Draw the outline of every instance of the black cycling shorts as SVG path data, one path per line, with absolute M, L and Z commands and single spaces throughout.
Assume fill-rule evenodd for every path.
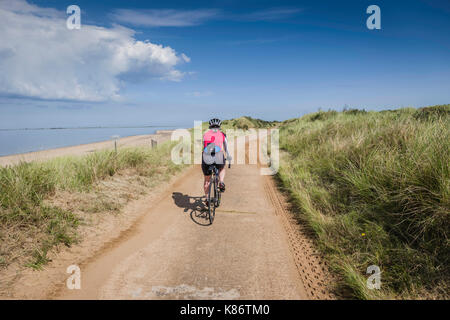
M 215 164 L 209 165 L 203 162 L 202 161 L 202 165 L 201 165 L 204 176 L 210 176 L 212 174 L 212 170 L 211 170 L 210 166 L 215 166 L 219 171 L 224 168 L 225 164 L 226 163 L 220 164 Z

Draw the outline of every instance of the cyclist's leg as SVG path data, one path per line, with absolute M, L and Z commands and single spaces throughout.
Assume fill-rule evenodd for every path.
M 219 170 L 219 178 L 221 183 L 225 182 L 224 181 L 225 175 L 226 172 L 225 171 L 225 166 L 224 166 L 220 169 Z
M 224 181 L 225 175 L 225 165 L 220 165 L 218 166 L 219 174 L 219 186 L 221 191 L 224 192 L 225 190 L 225 185 Z
M 204 192 L 206 197 L 208 196 L 210 181 L 211 183 L 211 175 L 207 176 L 204 176 Z
M 223 162 L 219 165 L 218 166 L 219 172 L 219 176 L 220 184 L 224 184 L 225 173 L 225 169 L 226 165 L 225 157 L 223 155 Z
M 210 171 L 209 166 L 204 163 L 202 163 L 202 170 L 204 177 L 204 191 L 206 198 L 207 198 L 209 190 L 209 186 L 211 178 L 211 173 L 212 175 L 211 169 Z

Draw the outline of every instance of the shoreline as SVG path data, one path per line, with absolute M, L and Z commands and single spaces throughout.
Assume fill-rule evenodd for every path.
M 114 139 L 70 146 L 29 152 L 4 156 L 0 156 L 0 167 L 18 164 L 22 162 L 43 161 L 57 157 L 88 154 L 96 151 L 114 148 Z M 159 144 L 170 139 L 170 136 L 173 130 L 157 130 L 154 134 L 142 135 L 135 135 L 117 139 L 117 147 L 148 146 L 152 146 L 152 140 Z

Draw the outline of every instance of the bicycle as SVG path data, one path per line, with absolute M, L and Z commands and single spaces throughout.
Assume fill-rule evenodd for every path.
M 221 193 L 222 193 L 219 187 L 219 181 L 220 183 L 219 175 L 219 171 L 215 165 L 210 165 L 210 169 L 212 172 L 209 188 L 207 200 L 208 202 L 208 209 L 207 213 L 210 224 L 212 224 L 215 216 L 215 209 L 219 207 L 220 205 L 221 197 Z M 231 165 L 229 162 L 228 169 L 229 167 L 230 169 Z M 213 189 L 213 198 L 211 192 Z

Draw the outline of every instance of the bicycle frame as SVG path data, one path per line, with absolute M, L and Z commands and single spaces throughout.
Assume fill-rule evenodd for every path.
M 207 201 L 208 199 L 208 217 L 211 225 L 215 216 L 215 209 L 220 206 L 221 197 L 221 193 L 219 186 L 220 180 L 219 175 L 219 171 L 215 165 L 210 165 L 209 168 L 212 172 L 209 187 L 208 196 Z M 231 166 L 230 160 L 225 160 L 229 162 L 228 167 L 229 169 Z
M 219 175 L 219 171 L 215 165 L 210 165 L 210 167 L 209 167 L 212 172 L 211 178 L 209 186 L 208 199 L 208 217 L 211 225 L 213 221 L 215 216 L 215 209 L 220 206 L 221 196 L 222 191 L 221 193 L 219 186 L 220 180 Z M 228 167 L 230 168 L 231 166 L 230 161 Z

